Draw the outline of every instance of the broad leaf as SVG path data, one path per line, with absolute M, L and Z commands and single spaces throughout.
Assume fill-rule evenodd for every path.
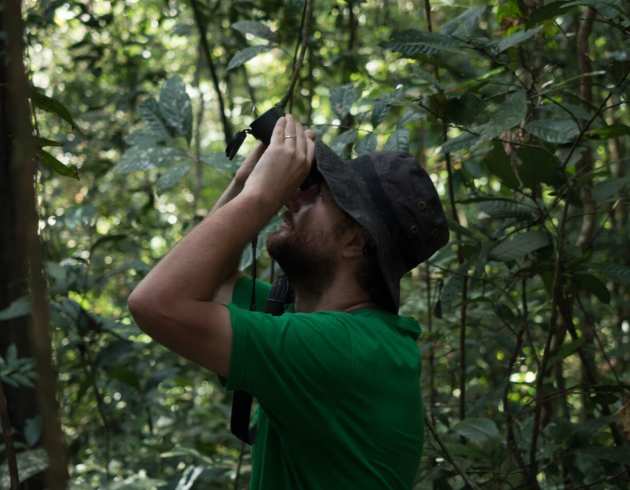
M 167 80 L 164 84 L 160 92 L 159 104 L 160 114 L 165 122 L 177 135 L 185 137 L 187 142 L 190 143 L 192 136 L 192 107 L 191 100 L 186 91 L 185 85 L 179 76 L 174 76 Z
M 276 34 L 266 25 L 260 22 L 247 20 L 244 20 L 233 23 L 231 27 L 244 34 L 250 34 L 256 37 L 262 38 L 272 42 L 276 42 Z
M 544 231 L 527 231 L 515 235 L 501 242 L 490 251 L 490 257 L 497 260 L 504 261 L 509 261 L 519 259 L 550 244 L 549 236 Z
M 462 39 L 466 39 L 470 37 L 478 30 L 480 20 L 487 7 L 485 6 L 474 6 L 469 8 L 461 14 L 445 23 L 441 30 L 442 34 L 450 35 Z
M 138 107 L 138 112 L 144 124 L 146 132 L 153 134 L 157 140 L 166 140 L 171 136 L 162 117 L 160 107 L 157 101 L 152 97 L 144 100 Z
M 15 300 L 7 307 L 0 311 L 0 321 L 8 320 L 24 316 L 31 315 L 31 302 L 29 296 L 24 296 Z
M 45 470 L 48 466 L 48 460 L 46 450 L 42 448 L 24 451 L 23 451 L 16 454 L 19 478 L 20 482 L 24 482 L 33 476 Z M 6 489 L 10 488 L 10 478 L 8 470 L 8 466 L 5 464 L 0 467 L 0 488 Z
M 254 58 L 260 54 L 268 51 L 272 49 L 272 46 L 268 45 L 264 45 L 262 46 L 251 46 L 237 52 L 231 59 L 228 64 L 227 69 L 229 71 L 241 66 L 248 61 Z
M 522 90 L 517 90 L 508 96 L 496 109 L 494 113 L 490 115 L 490 121 L 474 129 L 488 139 L 500 136 L 503 132 L 512 128 L 519 124 L 525 116 L 527 111 L 527 98 L 526 93 Z
M 342 133 L 333 140 L 330 145 L 333 150 L 344 158 L 350 156 L 347 154 L 348 150 L 348 146 L 356 141 L 357 133 L 355 129 L 351 129 Z
M 539 119 L 530 122 L 524 127 L 529 133 L 546 142 L 557 144 L 564 144 L 573 141 L 579 135 L 580 130 L 576 122 L 571 119 L 555 120 L 551 119 Z
M 608 179 L 602 182 L 599 182 L 593 187 L 592 194 L 593 199 L 598 202 L 604 202 L 621 198 L 621 193 L 626 189 L 630 187 L 630 177 L 625 177 L 623 178 L 614 178 Z
M 377 138 L 376 134 L 372 132 L 364 137 L 357 143 L 356 147 L 356 151 L 358 155 L 366 154 L 375 151 L 377 144 Z
M 514 201 L 504 200 L 489 200 L 478 203 L 478 208 L 482 214 L 493 219 L 503 219 L 512 218 L 525 221 L 530 221 L 535 219 L 537 215 L 537 211 L 534 207 Z
M 383 148 L 384 151 L 396 151 L 409 152 L 409 131 L 405 128 L 397 128 L 387 140 Z
M 510 36 L 499 41 L 495 48 L 495 51 L 497 54 L 516 46 L 528 40 L 538 34 L 542 28 L 540 26 L 535 28 L 523 31 L 518 32 Z
M 358 91 L 350 84 L 346 84 L 341 86 L 335 87 L 330 91 L 330 101 L 331 107 L 335 113 L 341 119 L 349 113 L 353 103 L 358 99 L 359 95 Z
M 561 186 L 566 180 L 561 163 L 555 155 L 544 149 L 535 147 L 527 147 L 523 146 L 517 148 L 516 152 L 521 162 L 518 168 L 518 172 L 523 184 L 531 188 L 541 183 L 545 183 L 554 186 Z
M 414 57 L 419 54 L 432 55 L 440 51 L 451 52 L 455 52 L 461 50 L 463 46 L 461 42 L 448 35 L 432 32 L 428 32 L 417 30 L 409 30 L 395 33 L 394 33 L 389 41 L 383 44 L 383 47 L 400 53 L 409 57 Z
M 595 270 L 601 273 L 609 280 L 613 282 L 626 285 L 630 285 L 630 267 L 622 265 L 612 264 L 601 264 L 593 267 Z
M 234 160 L 230 160 L 223 152 L 216 152 L 203 156 L 202 162 L 222 172 L 233 173 L 237 170 L 241 158 L 237 156 Z
M 484 139 L 477 135 L 468 133 L 464 133 L 454 138 L 450 139 L 438 148 L 439 154 L 453 153 L 464 149 L 468 149 L 480 143 Z
M 586 132 L 586 137 L 593 139 L 606 139 L 618 137 L 626 136 L 630 135 L 630 126 L 618 123 L 601 128 L 597 128 L 591 129 Z
M 190 170 L 192 165 L 189 161 L 188 163 L 174 165 L 161 175 L 156 184 L 156 190 L 158 193 L 162 193 L 178 184 L 182 179 Z
M 502 438 L 494 421 L 486 418 L 467 418 L 454 426 L 452 430 L 455 433 L 466 438 L 472 443 L 478 446 L 483 446 L 489 443 L 499 443 Z
M 463 264 L 449 276 L 445 284 L 440 293 L 440 309 L 443 314 L 452 312 L 462 299 L 462 294 L 465 277 L 468 269 L 468 264 Z
M 604 282 L 602 282 L 599 278 L 592 274 L 584 273 L 579 273 L 574 275 L 573 281 L 579 288 L 592 294 L 604 304 L 609 304 L 611 297 L 609 292 Z
M 491 151 L 483 158 L 482 163 L 488 170 L 492 174 L 496 176 L 507 186 L 513 188 L 519 188 L 519 182 L 512 168 L 510 159 L 505 152 L 502 145 L 498 142 L 495 142 Z
M 123 154 L 119 163 L 114 169 L 117 173 L 128 173 L 162 166 L 174 163 L 184 157 L 181 151 L 177 149 L 169 147 L 153 147 L 149 148 L 141 147 L 131 147 Z

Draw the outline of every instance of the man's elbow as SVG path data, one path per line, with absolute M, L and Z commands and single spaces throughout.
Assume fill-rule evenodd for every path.
M 127 300 L 127 306 L 138 327 L 150 335 L 150 327 L 152 323 L 150 318 L 154 316 L 156 312 L 155 309 L 156 308 L 155 301 L 140 291 L 137 288 L 132 291 Z

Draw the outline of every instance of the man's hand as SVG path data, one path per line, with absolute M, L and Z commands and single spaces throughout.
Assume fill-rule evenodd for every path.
M 281 203 L 285 201 L 292 196 L 308 174 L 314 158 L 314 132 L 305 130 L 290 114 L 279 119 L 274 128 L 270 143 L 251 173 L 245 184 L 244 191 L 259 196 L 264 196 L 272 206 L 280 207 Z

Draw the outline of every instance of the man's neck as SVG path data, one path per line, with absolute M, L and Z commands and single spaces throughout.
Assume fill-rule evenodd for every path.
M 301 284 L 294 285 L 295 298 L 294 307 L 294 312 L 336 311 L 349 311 L 365 307 L 376 306 L 371 300 L 368 294 L 355 284 L 348 284 L 337 281 L 332 283 L 329 287 L 320 292 L 310 290 L 299 285 Z

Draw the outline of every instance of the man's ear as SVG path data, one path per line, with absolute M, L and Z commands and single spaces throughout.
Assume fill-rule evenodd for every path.
M 364 249 L 366 244 L 366 240 L 363 232 L 359 226 L 353 226 L 344 232 L 342 243 L 342 257 L 350 259 L 359 258 L 364 255 Z

